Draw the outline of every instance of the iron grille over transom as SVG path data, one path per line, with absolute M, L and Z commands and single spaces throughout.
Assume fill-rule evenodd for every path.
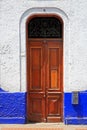
M 62 25 L 61 21 L 54 17 L 35 17 L 31 19 L 28 24 L 28 37 L 31 38 L 62 38 Z

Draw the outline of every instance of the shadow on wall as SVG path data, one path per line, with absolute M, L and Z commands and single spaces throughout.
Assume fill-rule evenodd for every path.
M 7 92 L 5 91 L 4 91 L 0 86 L 0 92 Z

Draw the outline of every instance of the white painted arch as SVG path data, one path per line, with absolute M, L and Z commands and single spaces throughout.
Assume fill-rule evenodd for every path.
M 64 32 L 63 47 L 63 56 L 64 54 L 63 58 L 64 56 L 63 62 L 64 66 L 63 70 L 64 74 L 63 79 L 64 86 L 63 84 L 64 90 L 65 91 L 66 91 L 68 86 L 69 86 L 69 40 L 70 42 L 69 38 L 70 40 L 69 33 L 69 19 L 66 13 L 62 10 L 58 8 L 50 7 L 40 7 L 36 8 L 31 8 L 25 11 L 22 15 L 20 19 L 19 26 L 19 32 L 20 42 L 19 40 L 20 44 L 20 90 L 21 92 L 25 92 L 27 91 L 26 82 L 26 22 L 27 18 L 31 16 L 31 15 L 38 14 L 36 15 L 41 14 L 52 14 L 57 15 L 61 17 L 64 23 Z

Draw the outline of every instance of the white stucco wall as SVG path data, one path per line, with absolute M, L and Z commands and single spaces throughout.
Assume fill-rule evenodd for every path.
M 1 0 L 0 3 L 0 60 L 0 82 L 1 86 L 4 90 L 12 92 L 19 91 L 26 91 L 26 59 L 25 38 L 25 34 L 26 36 L 25 29 L 25 22 L 27 17 L 32 14 L 37 13 L 43 12 L 41 7 L 47 7 L 47 12 L 44 13 L 54 13 L 58 14 L 63 18 L 64 22 L 64 91 L 68 92 L 69 91 L 80 90 L 78 91 L 87 90 L 87 45 L 86 47 L 87 41 L 87 25 L 86 27 L 87 20 L 87 16 L 86 18 L 87 12 L 87 0 L 77 0 L 79 1 L 73 0 L 53 0 L 49 1 L 31 0 L 20 0 L 22 1 L 14 0 Z M 48 9 L 48 7 L 52 7 L 52 10 Z M 20 58 L 21 60 L 21 65 L 20 62 Z M 20 45 L 21 43 L 21 47 L 20 49 Z

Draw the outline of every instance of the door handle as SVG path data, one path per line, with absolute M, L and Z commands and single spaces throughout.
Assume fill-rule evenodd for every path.
M 45 93 L 43 97 L 45 98 L 46 97 Z

